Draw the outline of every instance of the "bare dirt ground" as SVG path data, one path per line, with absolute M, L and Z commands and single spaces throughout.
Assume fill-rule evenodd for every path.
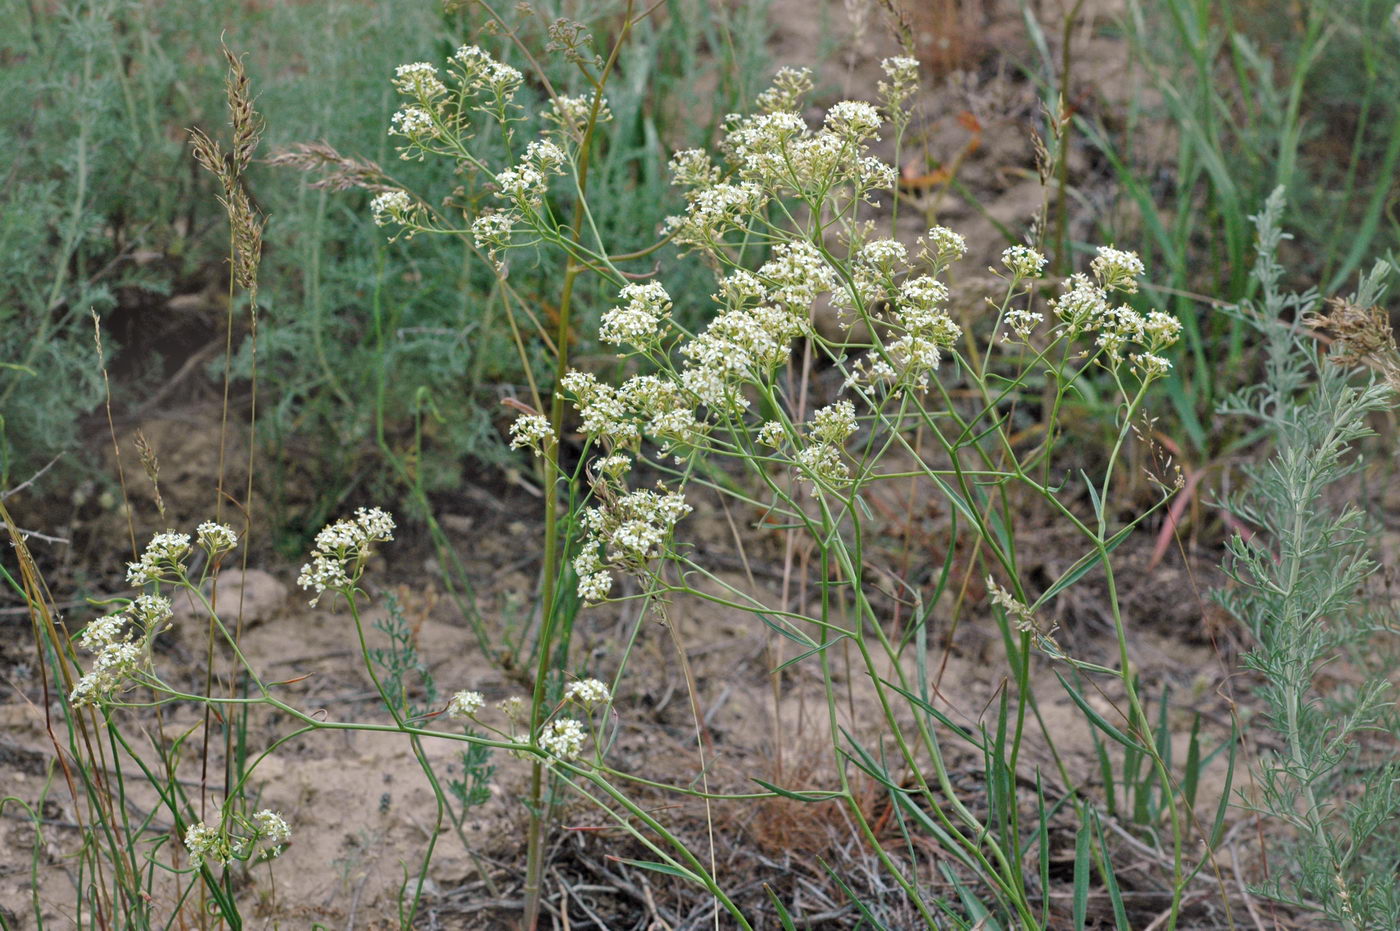
M 401 889 L 432 835 L 432 795 L 402 740 L 389 736 L 318 733 L 297 740 L 260 765 L 252 784 L 266 806 L 282 810 L 296 833 L 271 882 L 261 872 L 242 891 L 258 927 L 393 927 Z M 696 605 L 677 605 L 675 636 L 646 620 L 632 664 L 646 672 L 618 705 L 617 768 L 687 784 L 701 771 L 695 723 L 675 641 L 683 644 L 694 674 L 710 758 L 705 767 L 711 790 L 751 791 L 750 776 L 818 787 L 831 777 L 820 683 L 799 665 L 784 677 L 773 708 L 771 638 L 748 620 Z M 1002 247 L 993 219 L 1019 230 L 1039 211 L 1045 195 L 1035 168 L 1030 132 L 1037 105 L 1034 86 L 1006 63 L 1031 57 L 1016 4 L 965 3 L 952 27 L 924 12 L 911 20 L 921 54 L 961 64 L 967 70 L 936 83 L 926 96 L 917 147 L 904 166 L 917 199 L 901 230 L 912 238 L 933 216 L 968 235 L 972 255 L 992 255 Z M 31 826 L 8 810 L 0 825 L 0 910 L 19 927 L 31 927 L 31 863 L 37 863 L 41 907 L 50 928 L 69 926 L 75 878 L 70 867 L 78 817 L 51 759 L 26 616 L 8 605 L 0 617 L 0 664 L 7 686 L 0 708 L 0 793 L 43 804 L 44 838 L 36 854 Z M 1135 655 L 1148 695 L 1171 688 L 1175 732 L 1183 742 L 1197 710 L 1208 747 L 1229 735 L 1229 623 L 1212 612 L 1201 593 L 1216 584 L 1217 551 L 1173 546 L 1150 572 L 1150 536 L 1119 551 Z M 817 926 L 851 926 L 856 918 L 817 861 L 865 862 L 839 810 L 778 801 L 758 806 L 681 804 L 657 795 L 669 825 L 707 850 L 707 819 L 715 825 L 717 872 L 742 900 L 761 910 L 763 881 L 775 884 Z M 292 703 L 339 720 L 382 720 L 343 611 L 309 608 L 294 586 L 295 564 L 264 551 L 247 578 L 244 651 Z M 709 905 L 668 877 L 625 866 L 614 859 L 642 852 L 585 806 L 566 801 L 554 835 L 549 905 L 556 927 L 682 928 L 706 923 Z M 526 814 L 521 802 L 527 765 L 498 753 L 490 800 L 469 812 L 461 833 L 442 834 L 425 891 L 424 928 L 503 928 L 518 906 Z M 490 478 L 439 516 L 475 582 L 487 624 L 500 637 L 523 636 L 521 613 L 535 580 L 538 500 Z M 491 702 L 523 691 L 519 680 L 481 652 L 441 586 L 429 548 L 410 539 L 389 546 L 370 583 L 397 596 L 440 690 L 477 689 Z M 835 47 L 830 75 L 854 92 L 875 86 L 880 57 L 899 51 L 874 6 L 800 0 L 776 0 L 774 58 L 780 64 L 816 63 L 822 50 Z M 930 654 L 950 717 L 974 729 L 991 718 L 1007 683 L 987 674 L 1005 667 L 994 628 L 966 623 L 932 632 Z M 189 525 L 206 517 L 217 446 L 213 409 L 204 404 L 140 424 L 167 461 L 182 463 L 183 474 L 162 476 L 168 507 Z M 124 521 L 109 505 L 78 496 L 57 523 L 86 549 L 52 557 L 60 578 L 81 582 L 91 559 L 123 559 Z M 1074 782 L 1091 787 L 1100 781 L 1091 734 L 1044 662 L 1034 672 L 1041 710 Z M 1061 602 L 1060 637 L 1068 652 L 1090 661 L 1111 661 L 1099 585 L 1092 578 Z M 1132 93 L 1122 76 L 1123 45 L 1095 28 L 1107 11 L 1087 5 L 1077 51 L 1086 96 Z M 576 656 L 607 670 L 634 619 L 610 610 L 582 614 Z M 783 553 L 776 539 L 749 539 L 751 584 L 735 564 L 721 566 L 737 585 L 780 586 Z M 1157 910 L 1155 866 L 1147 855 L 1120 878 L 1143 925 Z M 162 641 L 161 663 L 198 669 L 204 632 L 179 623 Z M 903 500 L 890 501 L 932 561 L 943 559 L 943 514 L 910 516 Z M 701 512 L 686 525 L 693 542 L 724 559 L 731 532 L 717 514 Z M 1048 531 L 1026 571 L 1053 579 L 1073 557 Z M 1073 836 L 1055 837 L 1052 895 L 1068 909 Z M 843 721 L 857 730 L 877 713 L 871 694 L 854 681 Z M 1199 816 L 1209 819 L 1220 794 L 1221 767 L 1214 767 L 1200 791 Z M 248 727 L 254 745 L 286 732 L 289 723 L 261 714 Z M 956 758 L 955 777 L 971 786 L 983 777 L 980 757 Z M 169 734 L 199 725 L 188 709 L 163 722 Z M 1023 762 L 1055 771 L 1045 748 L 1031 745 Z M 1217 914 L 1198 907 L 1184 927 L 1216 927 Z M 953 172 L 977 203 L 940 184 L 938 172 Z M 452 749 L 428 744 L 444 773 L 453 773 Z M 72 630 L 92 615 L 85 605 L 64 605 Z M 966 578 L 969 600 L 982 599 L 981 582 Z M 871 815 L 880 818 L 882 801 L 871 788 Z M 1059 798 L 1071 788 L 1052 781 L 1046 791 Z M 1092 174 L 1080 155 L 1075 177 Z

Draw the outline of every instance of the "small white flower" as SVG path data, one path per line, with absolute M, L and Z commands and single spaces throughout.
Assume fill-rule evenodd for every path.
M 403 191 L 389 191 L 376 195 L 371 202 L 371 210 L 373 221 L 376 225 L 383 226 L 392 221 L 400 221 L 407 215 L 412 203 L 408 194 Z
M 1143 333 L 1148 345 L 1155 350 L 1163 349 L 1172 345 L 1177 341 L 1181 332 L 1182 326 L 1177 318 L 1169 314 L 1158 311 L 1152 311 L 1147 314 L 1143 326 Z
M 714 165 L 708 152 L 702 149 L 688 149 L 675 152 L 670 159 L 669 165 L 673 185 L 691 188 L 701 188 L 710 186 L 718 182 L 722 176 L 721 170 Z
M 565 700 L 575 701 L 588 706 L 599 704 L 606 704 L 612 700 L 612 695 L 608 685 L 595 678 L 590 678 L 571 683 L 566 689 L 564 696 Z
M 895 265 L 904 263 L 907 257 L 907 250 L 900 242 L 891 239 L 871 240 L 861 247 L 856 256 L 858 261 L 887 273 L 891 271 Z
M 1057 298 L 1051 299 L 1050 304 L 1056 315 L 1072 334 L 1079 332 L 1103 319 L 1109 310 L 1105 291 L 1084 274 L 1076 272 L 1067 280 L 1065 292 Z
M 497 196 L 514 201 L 518 207 L 528 210 L 541 206 L 548 187 L 547 177 L 537 169 L 527 164 L 521 165 L 501 171 L 495 177 L 495 182 L 498 188 Z
M 396 527 L 395 523 L 389 513 L 377 507 L 365 508 L 361 507 L 356 509 L 356 521 L 363 532 L 365 541 L 370 542 L 387 542 L 393 540 L 393 531 Z
M 482 214 L 472 221 L 471 230 L 474 244 L 480 249 L 486 249 L 492 254 L 509 247 L 515 223 L 519 215 L 512 210 L 493 210 Z
M 127 613 L 148 631 L 157 629 L 173 617 L 173 608 L 170 599 L 156 595 L 143 594 L 137 597 L 127 608 Z
M 563 149 L 553 142 L 548 140 L 533 140 L 528 143 L 523 161 L 544 175 L 555 175 L 564 173 L 564 167 L 567 162 L 567 156 Z
M 391 118 L 390 135 L 402 135 L 411 139 L 434 136 L 437 132 L 437 127 L 432 114 L 424 108 L 417 106 L 406 106 L 397 111 Z
M 228 844 L 217 829 L 209 827 L 202 821 L 188 827 L 183 841 L 190 854 L 191 864 L 197 869 L 203 866 L 205 862 L 210 861 L 226 866 L 233 858 Z
M 227 525 L 206 521 L 197 526 L 196 533 L 196 539 L 199 545 L 212 555 L 228 552 L 237 546 L 237 534 Z
M 593 99 L 588 97 L 575 97 L 560 95 L 551 100 L 549 109 L 541 114 L 545 120 L 554 124 L 567 135 L 576 140 L 582 140 L 585 127 L 593 110 Z M 596 122 L 601 123 L 611 121 L 612 115 L 605 98 L 600 100 Z
M 168 531 L 155 535 L 137 562 L 128 564 L 127 581 L 133 585 L 141 585 L 166 578 L 168 574 L 182 572 L 184 567 L 180 561 L 189 553 L 190 543 L 189 535 Z
M 103 617 L 90 622 L 84 629 L 79 638 L 79 644 L 85 649 L 96 652 L 116 642 L 123 631 L 128 620 L 126 613 L 120 613 Z
M 936 267 L 941 268 L 961 258 L 966 254 L 967 246 L 964 237 L 948 228 L 940 226 L 929 229 L 924 238 L 935 262 Z
M 786 440 L 786 430 L 781 422 L 775 420 L 765 422 L 759 429 L 757 433 L 758 443 L 776 449 L 780 448 Z
M 290 827 L 280 814 L 269 809 L 263 809 L 254 814 L 252 820 L 255 833 L 255 841 L 263 844 L 270 848 L 268 852 L 271 858 L 280 854 L 282 846 L 290 839 L 291 833 Z
M 877 88 L 885 105 L 887 114 L 900 123 L 904 118 L 899 114 L 905 103 L 917 92 L 919 85 L 919 62 L 911 57 L 900 56 L 883 59 L 880 66 L 890 81 L 879 81 Z
M 1023 245 L 1014 245 L 1003 251 L 1002 258 L 1003 262 L 1012 273 L 1015 279 L 1039 277 L 1047 261 L 1043 255 L 1035 250 Z
M 437 69 L 428 62 L 417 62 L 398 66 L 395 72 L 394 85 L 403 93 L 429 99 L 446 94 L 446 88 L 437 77 Z
M 1042 314 L 1024 309 L 1014 307 L 1008 309 L 1004 316 L 1005 321 L 1018 338 L 1023 341 L 1027 340 L 1035 328 L 1043 318 Z
M 927 311 L 946 301 L 949 295 L 948 288 L 940 282 L 929 276 L 919 276 L 901 281 L 898 294 L 901 311 L 907 314 L 910 310 Z
M 607 311 L 602 318 L 599 337 L 602 341 L 615 345 L 629 344 L 643 350 L 655 346 L 661 334 L 660 329 L 672 306 L 670 295 L 660 282 L 653 281 L 644 283 L 631 283 L 620 289 L 619 298 L 624 303 Z
M 452 696 L 445 712 L 449 718 L 457 719 L 471 717 L 485 705 L 485 701 L 480 692 L 463 690 L 457 692 Z
M 536 456 L 542 455 L 546 441 L 552 437 L 552 429 L 548 419 L 538 414 L 522 414 L 511 425 L 509 429 L 511 438 L 510 447 L 514 449 L 527 447 L 533 450 Z
M 632 465 L 632 459 L 626 455 L 614 454 L 594 460 L 593 469 L 597 474 L 610 476 L 614 478 L 620 478 L 628 472 Z
M 824 443 L 816 443 L 798 451 L 795 457 L 796 462 L 803 467 L 804 473 L 801 477 L 808 481 L 820 481 L 838 485 L 846 483 L 850 478 L 850 471 L 842 460 L 838 449 Z
M 1137 368 L 1145 380 L 1160 377 L 1166 375 L 1171 367 L 1170 361 L 1164 357 L 1149 353 L 1135 353 L 1130 355 L 1130 360 Z
M 354 585 L 362 574 L 373 543 L 392 541 L 395 524 L 390 514 L 381 508 L 357 508 L 355 519 L 338 520 L 319 531 L 315 539 L 310 562 L 303 566 L 297 581 L 302 589 L 314 589 L 315 595 L 309 603 L 315 605 L 326 591 L 345 591 Z
M 545 726 L 539 736 L 538 745 L 548 753 L 563 760 L 571 760 L 577 758 L 581 751 L 586 738 L 586 732 L 578 721 L 571 719 L 556 719 Z
M 780 111 L 792 111 L 798 108 L 802 97 L 813 89 L 810 69 L 784 66 L 775 75 L 772 86 L 758 95 L 756 102 L 758 109 L 766 114 Z
M 465 86 L 473 91 L 488 90 L 495 96 L 497 107 L 506 104 L 523 81 L 523 75 L 517 69 L 496 60 L 488 53 L 476 46 L 463 45 L 453 54 L 450 64 L 460 68 Z
M 825 118 L 825 125 L 828 130 L 849 143 L 858 143 L 870 139 L 879 139 L 878 133 L 882 121 L 875 107 L 865 102 L 849 101 L 842 101 L 831 107 Z
M 898 173 L 894 167 L 874 157 L 867 156 L 861 158 L 857 163 L 856 179 L 860 188 L 864 190 L 893 190 L 898 180 Z
M 820 442 L 839 447 L 858 429 L 853 404 L 850 400 L 842 399 L 815 412 L 809 430 L 812 437 Z
M 580 599 L 586 603 L 595 604 L 606 599 L 610 593 L 613 583 L 613 578 L 610 572 L 601 570 L 586 574 L 579 573 L 578 579 L 577 592 Z
M 1100 246 L 1096 257 L 1091 263 L 1091 270 L 1104 289 L 1117 290 L 1130 294 L 1138 292 L 1138 284 L 1136 279 L 1145 273 L 1144 265 L 1135 252 L 1117 250 L 1106 246 Z

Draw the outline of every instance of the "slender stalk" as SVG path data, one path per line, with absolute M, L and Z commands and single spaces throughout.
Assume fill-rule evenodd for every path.
M 551 443 L 545 454 L 545 517 L 539 636 L 537 642 L 537 667 L 532 694 L 530 720 L 530 741 L 535 741 L 544 719 L 549 673 L 554 660 L 553 643 L 556 621 L 556 589 L 561 567 L 560 505 L 554 489 L 560 473 L 558 457 L 564 438 L 564 394 L 559 388 L 570 367 L 569 351 L 575 281 L 584 267 L 571 253 L 565 261 L 556 338 L 555 378 L 550 407 Z M 546 775 L 543 764 L 537 760 L 531 766 L 527 839 L 527 858 L 522 926 L 527 931 L 535 931 L 538 923 L 544 862 L 543 837 L 550 815 L 545 797 Z M 576 170 L 577 191 L 570 239 L 580 241 L 586 216 L 586 196 L 593 137 L 604 98 L 602 93 L 632 26 L 633 0 L 628 0 L 622 28 L 595 85 L 589 117 L 579 151 Z

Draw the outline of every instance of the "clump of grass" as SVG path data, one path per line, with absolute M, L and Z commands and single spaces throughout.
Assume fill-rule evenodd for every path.
M 1282 744 L 1260 760 L 1257 798 L 1248 805 L 1286 829 L 1284 840 L 1267 860 L 1268 877 L 1255 888 L 1278 901 L 1321 912 L 1344 928 L 1379 928 L 1400 925 L 1400 891 L 1393 866 L 1400 854 L 1400 770 L 1394 759 L 1400 732 L 1393 701 L 1397 606 L 1366 583 L 1378 568 L 1368 515 L 1357 505 L 1339 503 L 1348 482 L 1367 465 L 1360 444 L 1372 434 L 1369 418 L 1393 405 L 1395 388 L 1374 377 L 1359 377 L 1354 365 L 1393 348 L 1373 315 L 1354 311 L 1380 302 L 1390 267 L 1381 262 L 1362 278 L 1357 294 L 1333 304 L 1327 321 L 1350 336 L 1322 360 L 1304 324 L 1318 294 L 1285 294 L 1276 253 L 1282 239 L 1283 191 L 1277 190 L 1257 218 L 1259 254 L 1254 273 L 1261 297 L 1238 312 L 1264 338 L 1267 356 L 1264 382 L 1230 398 L 1221 412 L 1254 421 L 1274 449 L 1270 460 L 1243 468 L 1249 490 L 1230 498 L 1229 509 L 1252 533 L 1231 537 L 1226 570 L 1238 586 L 1218 593 L 1219 600 L 1248 627 L 1256 643 L 1243 662 L 1258 674 L 1257 696 L 1265 703 L 1268 725 Z M 1326 686 L 1327 668 L 1341 666 L 1338 684 Z

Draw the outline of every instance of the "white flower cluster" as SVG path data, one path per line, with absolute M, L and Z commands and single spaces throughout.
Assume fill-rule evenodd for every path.
M 760 93 L 756 99 L 756 105 L 761 112 L 770 113 L 781 111 L 793 111 L 799 109 L 803 97 L 814 88 L 810 69 L 784 66 L 775 74 L 772 85 L 766 90 Z
M 1006 311 L 1003 319 L 1020 340 L 1027 341 L 1035 328 L 1043 319 L 1043 314 L 1031 311 L 1027 308 L 1009 307 Z M 1003 341 L 1010 341 L 1010 336 L 1007 334 L 1003 336 Z
M 727 232 L 745 229 L 748 217 L 758 213 L 767 205 L 769 198 L 761 186 L 754 182 L 718 183 L 685 192 L 688 206 L 685 216 L 668 216 L 662 230 L 680 244 L 691 244 L 709 248 L 715 246 Z M 679 177 L 673 162 L 673 177 Z
M 1130 294 L 1138 293 L 1137 278 L 1145 273 L 1144 265 L 1136 253 L 1118 250 L 1107 246 L 1100 246 L 1097 251 L 1097 256 L 1091 261 L 1091 270 L 1102 286 L 1110 290 L 1117 290 Z
M 70 702 L 75 708 L 107 700 L 126 680 L 140 669 L 146 655 L 146 643 L 173 615 L 171 603 L 168 599 L 153 595 L 141 595 L 130 603 L 123 612 L 98 619 L 86 626 L 78 641 L 80 646 L 97 655 L 87 674 L 82 676 L 69 695 Z
M 793 459 L 801 468 L 803 479 L 834 485 L 845 484 L 850 478 L 850 471 L 843 460 L 841 451 L 846 441 L 858 428 L 854 405 L 850 400 L 843 399 L 815 411 L 806 431 L 810 443 L 796 452 Z
M 514 202 L 515 206 L 525 209 L 537 209 L 542 203 L 547 187 L 547 181 L 544 175 L 531 166 L 523 165 L 503 170 L 494 177 L 498 188 L 497 196 Z
M 235 820 L 243 832 L 238 835 L 227 834 L 221 827 L 210 827 L 202 821 L 192 825 L 185 832 L 184 843 L 190 855 L 192 865 L 197 869 L 208 863 L 227 865 L 236 859 L 245 861 L 253 859 L 256 853 L 258 861 L 273 859 L 281 854 L 291 835 L 290 827 L 280 814 L 269 809 L 264 809 L 255 813 L 250 819 L 235 815 Z
M 953 262 L 962 258 L 967 252 L 965 237 L 948 228 L 939 226 L 931 228 L 920 241 L 923 247 L 923 257 L 932 263 L 936 272 L 944 269 Z
M 1013 245 L 1002 252 L 1002 262 L 1011 272 L 1014 280 L 1039 277 L 1042 272 L 1047 261 L 1046 257 L 1039 252 L 1025 245 Z
M 436 67 L 426 62 L 417 62 L 396 66 L 393 84 L 401 93 L 421 99 L 431 100 L 447 93 L 447 89 L 437 77 L 438 72 Z
M 496 60 L 488 53 L 476 46 L 464 46 L 458 48 L 449 62 L 449 67 L 460 73 L 463 86 L 472 91 L 489 90 L 497 100 L 508 100 L 523 81 L 523 76 L 519 70 Z
M 640 569 L 649 560 L 661 555 L 662 546 L 673 531 L 677 522 L 692 510 L 681 494 L 642 489 L 629 492 L 604 505 L 589 508 L 583 515 L 585 535 L 581 550 L 573 562 L 578 579 L 579 596 L 588 602 L 597 602 L 607 597 L 613 582 L 611 568 Z
M 886 108 L 887 114 L 891 119 L 897 119 L 905 104 L 917 91 L 919 86 L 919 62 L 914 58 L 903 56 L 885 58 L 881 63 L 881 68 L 889 80 L 877 83 L 877 89 Z
M 454 693 L 450 700 L 445 713 L 449 718 L 458 719 L 474 716 L 485 704 L 484 697 L 477 691 L 462 690 Z
M 586 706 L 590 706 L 609 703 L 612 699 L 610 688 L 603 682 L 595 678 L 588 678 L 571 683 L 566 689 L 564 695 L 565 700 L 577 702 Z
M 523 414 L 514 421 L 509 429 L 511 440 L 510 445 L 512 449 L 531 447 L 536 456 L 542 455 L 545 444 L 552 431 L 548 419 L 538 414 Z
M 411 105 L 400 108 L 391 117 L 389 134 L 405 136 L 412 141 L 422 142 L 439 134 L 439 129 L 432 112 L 420 106 Z
M 127 581 L 134 586 L 165 580 L 184 571 L 182 561 L 190 550 L 190 535 L 167 531 L 155 535 L 137 562 L 128 564 Z
M 354 518 L 338 520 L 322 529 L 316 536 L 311 554 L 311 562 L 303 566 L 297 581 L 301 589 L 314 590 L 315 596 L 308 602 L 314 606 L 327 590 L 344 592 L 357 582 L 371 553 L 372 543 L 393 541 L 394 521 L 388 513 L 378 508 L 358 508 Z
M 592 374 L 574 370 L 565 375 L 560 387 L 575 398 L 575 407 L 581 414 L 583 432 L 610 447 L 635 445 L 644 431 L 666 448 L 692 443 L 704 428 L 694 415 L 694 403 L 683 396 L 682 391 L 672 381 L 653 375 L 641 375 L 630 378 L 619 388 L 603 384 Z
M 226 865 L 233 860 L 232 852 L 228 840 L 224 838 L 218 829 L 210 827 L 201 821 L 190 826 L 185 833 L 184 842 L 191 858 L 192 864 L 197 870 L 207 863 Z
M 812 201 L 828 201 L 839 214 L 838 201 L 854 202 L 867 199 L 872 191 L 894 188 L 898 176 L 893 167 L 868 154 L 869 143 L 878 139 L 882 122 L 879 111 L 869 103 L 848 100 L 835 103 L 827 112 L 820 130 L 812 129 L 801 114 L 802 99 L 812 86 L 809 71 L 784 68 L 775 77 L 773 86 L 758 97 L 758 112 L 749 115 L 731 114 L 726 117 L 726 133 L 720 145 L 728 165 L 728 173 L 714 166 L 707 155 L 695 149 L 676 153 L 671 162 L 673 182 L 686 188 L 687 209 L 684 215 L 669 217 L 663 228 L 677 242 L 716 255 L 727 234 L 763 226 L 762 213 L 771 197 L 792 195 Z M 908 86 L 909 70 L 902 65 L 891 65 L 903 87 Z
M 564 151 L 553 142 L 546 140 L 535 140 L 530 142 L 520 163 L 495 174 L 497 196 L 510 201 L 515 209 L 529 214 L 539 209 L 547 192 L 550 177 L 564 174 L 567 157 Z M 486 239 L 500 236 L 498 229 L 488 228 L 478 230 L 473 226 L 473 235 Z M 507 219 L 491 221 L 497 227 L 507 223 L 513 227 L 519 215 L 509 214 Z
M 399 149 L 402 159 L 421 158 L 430 151 L 450 151 L 449 147 L 436 143 L 445 136 L 470 132 L 469 110 L 489 111 L 500 121 L 509 120 L 508 109 L 514 106 L 511 99 L 524 78 L 518 70 L 494 60 L 489 54 L 474 46 L 462 46 L 448 61 L 449 83 L 443 83 L 436 66 L 427 62 L 415 62 L 397 66 L 393 83 L 398 92 L 409 100 L 391 116 L 389 135 L 404 137 L 408 143 Z M 484 92 L 489 99 L 480 99 Z
M 662 336 L 662 328 L 672 307 L 671 297 L 661 283 L 653 281 L 639 284 L 629 284 L 620 289 L 619 298 L 624 303 L 605 312 L 598 335 L 602 341 L 615 345 L 629 344 L 642 351 L 656 348 Z
M 771 420 L 764 423 L 757 432 L 757 439 L 760 444 L 778 450 L 785 442 L 787 437 L 786 429 L 780 421 Z
M 473 220 L 470 227 L 473 241 L 477 248 L 487 250 L 489 261 L 499 266 L 501 253 L 510 248 L 515 225 L 520 216 L 512 210 L 492 210 L 483 213 Z
M 196 542 L 209 553 L 211 557 L 228 552 L 236 548 L 238 540 L 237 535 L 229 526 L 207 521 L 200 524 L 196 529 Z
M 621 454 L 614 454 L 595 459 L 591 465 L 595 475 L 606 476 L 619 480 L 630 470 L 633 460 L 628 456 Z
M 1182 325 L 1174 316 L 1157 310 L 1143 314 L 1125 305 L 1113 306 L 1109 292 L 1138 293 L 1137 279 L 1144 273 L 1143 263 L 1135 253 L 1101 247 L 1091 264 L 1092 278 L 1079 272 L 1070 276 L 1061 295 L 1050 302 L 1062 330 L 1070 335 L 1096 330 L 1095 342 L 1104 352 L 1110 366 L 1117 366 L 1126 356 L 1142 378 L 1157 378 L 1170 371 L 1170 362 L 1161 354 L 1178 340 Z M 1130 344 L 1135 344 L 1143 351 L 1127 352 Z
M 842 399 L 815 412 L 808 430 L 809 435 L 819 442 L 840 446 L 858 430 L 854 406 L 850 400 Z
M 867 241 L 855 254 L 856 261 L 872 268 L 886 275 L 892 274 L 896 266 L 905 264 L 907 260 L 907 248 L 896 240 L 886 239 Z
M 839 448 L 822 443 L 815 443 L 797 451 L 793 459 L 802 469 L 802 479 L 833 485 L 842 485 L 850 480 L 850 470 L 842 459 Z
M 852 289 L 833 292 L 833 303 L 844 313 L 858 311 L 881 337 L 876 349 L 851 365 L 845 387 L 885 385 L 893 389 L 925 390 L 945 351 L 955 345 L 962 332 L 943 307 L 949 296 L 948 288 L 930 274 L 911 275 L 906 262 L 907 252 L 901 244 L 886 240 L 874 240 L 863 245 L 857 253 L 857 262 L 852 268 Z M 939 269 L 962 255 L 967 248 L 959 235 L 938 226 L 921 239 L 920 259 Z M 876 315 L 872 309 L 882 305 L 887 309 Z
M 542 750 L 562 760 L 572 760 L 577 758 L 581 752 L 586 738 L 586 733 L 582 725 L 575 719 L 560 718 L 550 722 L 543 727 L 537 741 Z
M 409 215 L 412 208 L 412 200 L 406 192 L 399 190 L 380 193 L 371 200 L 371 212 L 373 221 L 376 225 L 384 226 L 392 222 L 403 222 Z

